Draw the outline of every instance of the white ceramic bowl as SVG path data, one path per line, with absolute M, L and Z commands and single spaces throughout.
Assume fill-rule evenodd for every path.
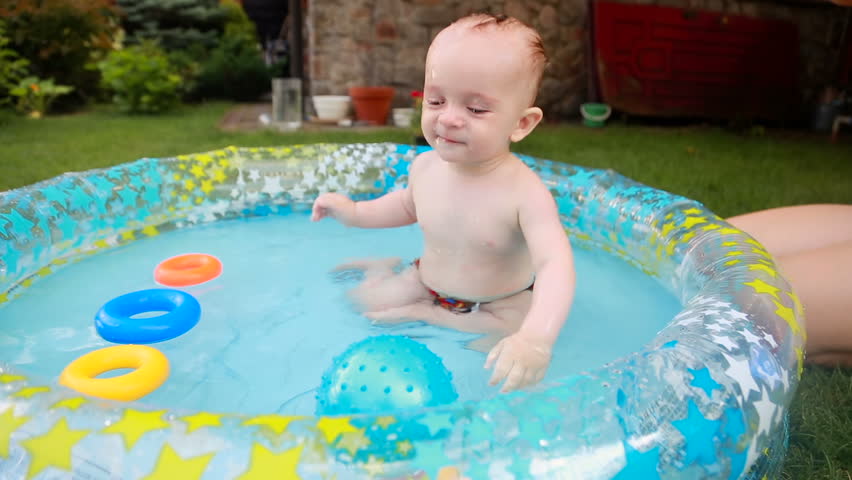
M 323 120 L 341 120 L 346 118 L 349 110 L 350 100 L 350 96 L 334 95 L 315 95 L 312 97 L 314 106 L 318 119 Z

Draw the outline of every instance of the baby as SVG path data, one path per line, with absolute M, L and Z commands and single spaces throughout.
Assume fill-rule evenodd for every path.
M 503 382 L 503 392 L 540 382 L 550 362 L 552 347 L 568 315 L 572 303 L 575 282 L 572 251 L 551 194 L 538 176 L 510 151 L 510 144 L 526 137 L 542 119 L 542 110 L 533 105 L 547 59 L 537 31 L 511 17 L 476 14 L 462 18 L 440 32 L 431 44 L 426 59 L 422 132 L 433 149 L 420 155 L 411 164 L 408 187 L 369 201 L 357 202 L 334 192 L 319 196 L 313 206 L 312 221 L 331 216 L 349 227 L 386 228 L 418 223 L 424 235 L 423 255 L 397 274 L 395 260 L 363 265 L 366 280 L 356 289 L 355 296 L 368 318 L 378 321 L 417 320 L 471 332 L 497 334 L 503 337 L 489 352 L 484 368 L 494 368 L 490 381 L 491 386 Z

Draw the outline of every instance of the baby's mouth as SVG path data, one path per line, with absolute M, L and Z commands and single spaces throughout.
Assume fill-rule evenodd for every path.
M 463 142 L 455 140 L 442 136 L 438 135 L 436 139 L 440 142 L 443 142 L 451 144 L 459 144 L 463 143 Z

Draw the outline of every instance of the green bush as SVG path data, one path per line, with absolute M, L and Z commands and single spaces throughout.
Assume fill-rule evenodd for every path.
M 5 22 L 0 18 L 0 107 L 4 107 L 11 104 L 10 90 L 16 87 L 27 74 L 27 69 L 29 62 L 21 57 L 16 51 L 9 47 L 10 40 L 6 34 Z
M 56 99 L 73 91 L 73 87 L 55 84 L 53 79 L 41 79 L 32 76 L 22 79 L 18 85 L 10 90 L 10 94 L 18 99 L 16 107 L 19 112 L 27 115 L 32 118 L 40 118 L 47 113 L 51 105 Z
M 196 95 L 202 98 L 216 98 L 240 101 L 249 101 L 254 100 L 270 90 L 270 77 L 258 44 L 241 36 L 224 36 L 221 41 L 220 45 L 211 52 L 209 57 L 202 65 L 197 87 Z
M 104 57 L 112 48 L 118 29 L 116 12 L 111 0 L 18 0 L 10 2 L 0 1 L 0 17 L 6 21 L 10 47 L 19 53 L 21 57 L 29 61 L 29 73 L 39 78 L 52 78 L 74 87 L 73 93 L 62 98 L 56 106 L 63 108 L 79 105 L 98 93 L 98 71 L 86 66 Z
M 255 25 L 249 18 L 240 3 L 234 0 L 222 0 L 220 4 L 224 10 L 225 14 L 224 37 L 240 37 L 245 39 L 250 42 L 258 42 L 257 30 Z
M 123 111 L 143 113 L 158 113 L 170 109 L 179 103 L 180 98 L 181 78 L 162 50 L 154 43 L 147 42 L 122 50 L 113 51 L 102 61 L 98 63 L 103 85 L 113 93 L 113 100 Z

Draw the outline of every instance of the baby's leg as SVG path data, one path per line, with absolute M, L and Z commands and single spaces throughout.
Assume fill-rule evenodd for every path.
M 389 257 L 391 258 L 371 259 L 371 258 L 352 260 L 341 264 L 335 267 L 331 272 L 344 272 L 350 270 L 359 270 L 363 272 L 364 277 L 360 285 L 369 284 L 378 282 L 396 274 L 396 268 L 401 264 L 402 260 L 398 257 Z
M 531 292 L 525 291 L 507 298 L 487 303 L 480 306 L 479 310 L 467 313 L 455 313 L 433 303 L 431 295 L 427 298 L 414 303 L 384 310 L 366 313 L 367 317 L 380 323 L 392 323 L 409 320 L 422 321 L 441 327 L 450 328 L 468 333 L 485 334 L 485 336 L 471 342 L 470 347 L 479 351 L 488 351 L 500 339 L 517 331 L 526 315 L 531 301 Z
M 371 313 L 382 311 L 416 303 L 432 297 L 420 280 L 419 271 L 414 267 L 409 267 L 397 274 L 391 269 L 391 275 L 386 272 L 378 271 L 349 292 L 350 297 L 367 317 L 371 319 Z

